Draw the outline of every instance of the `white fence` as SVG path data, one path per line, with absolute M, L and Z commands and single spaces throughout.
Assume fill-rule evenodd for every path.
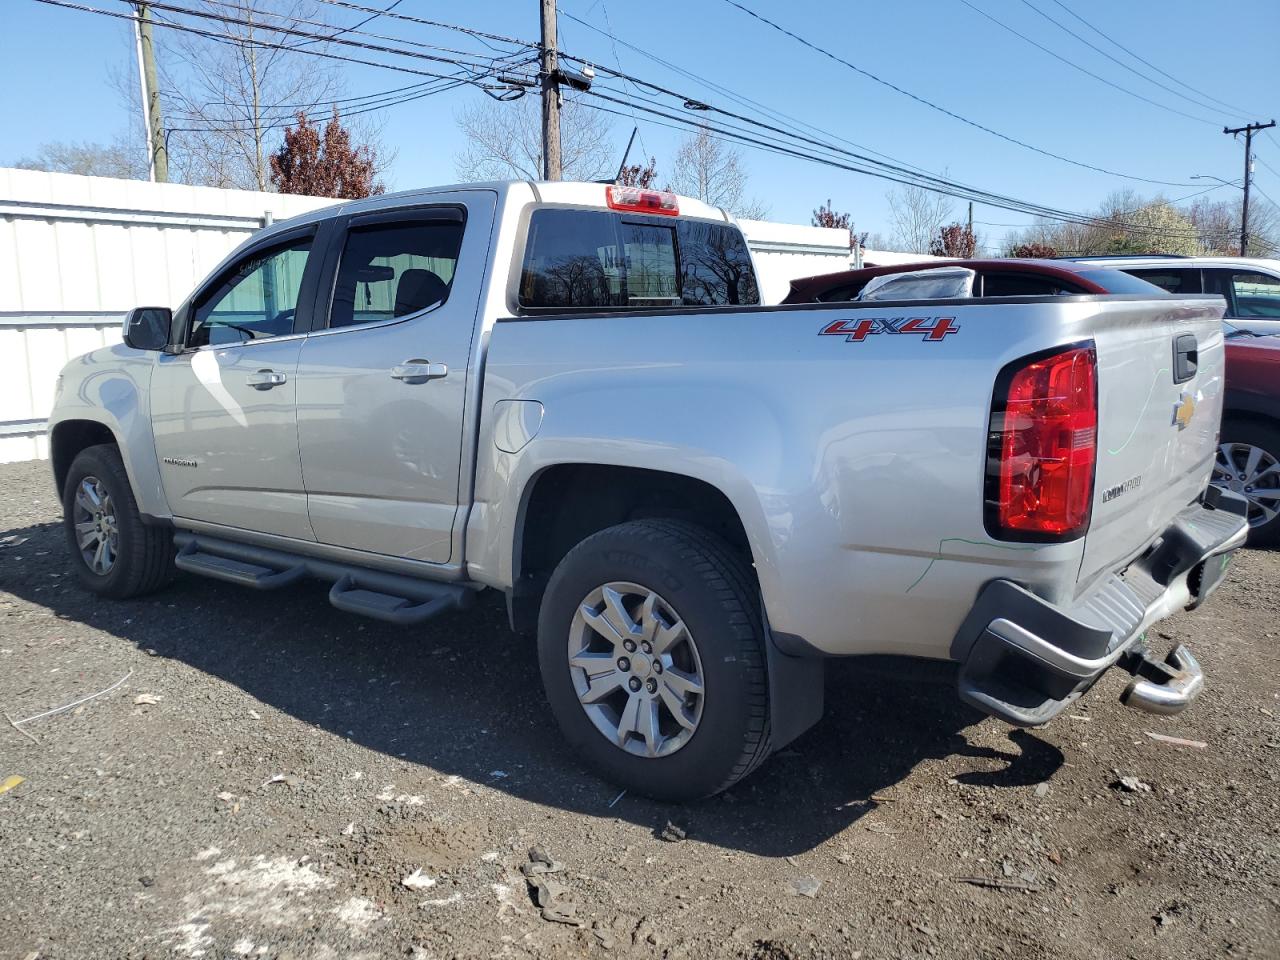
M 45 426 L 59 369 L 72 357 L 119 340 L 122 315 L 138 305 L 175 305 L 235 246 L 273 219 L 283 219 L 334 202 L 328 199 L 175 185 L 0 168 L 0 463 L 47 456 Z M 776 303 L 786 294 L 791 278 L 847 268 L 850 256 L 847 231 L 746 220 L 742 226 L 759 265 L 764 303 Z
M 282 219 L 334 202 L 328 199 L 216 189 L 0 168 L 0 463 L 47 456 L 44 431 L 57 373 L 69 358 L 118 340 L 122 313 L 139 304 L 176 305 L 228 251 L 272 219 Z

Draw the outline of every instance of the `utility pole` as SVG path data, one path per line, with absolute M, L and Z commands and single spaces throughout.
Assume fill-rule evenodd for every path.
M 135 23 L 137 46 L 142 88 L 144 118 L 147 134 L 150 180 L 160 182 L 168 182 L 168 165 L 167 146 L 160 100 L 153 46 L 150 4 L 141 2 L 136 4 L 137 16 Z
M 971 237 L 973 234 L 973 202 L 969 200 L 968 207 L 968 232 Z
M 541 62 L 543 178 L 549 181 L 562 180 L 561 140 L 560 133 L 560 95 L 559 72 L 556 50 L 557 40 L 556 0 L 540 0 L 541 28 Z
M 1240 240 L 1240 257 L 1246 257 L 1248 250 L 1248 222 L 1250 187 L 1252 172 L 1252 166 L 1251 145 L 1254 132 L 1277 126 L 1274 119 L 1268 123 L 1251 123 L 1239 128 L 1224 128 L 1223 133 L 1235 136 L 1241 133 L 1245 133 L 1245 164 L 1244 169 L 1242 217 Z

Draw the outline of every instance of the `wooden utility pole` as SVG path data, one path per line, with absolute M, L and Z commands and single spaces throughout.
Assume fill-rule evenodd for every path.
M 144 121 L 147 131 L 147 141 L 151 179 L 158 182 L 168 182 L 168 156 L 153 47 L 150 4 L 142 2 L 136 4 L 137 16 L 135 24 L 139 63 L 142 82 Z
M 540 0 L 541 28 L 541 62 L 543 179 L 555 182 L 562 179 L 561 138 L 560 133 L 560 86 L 556 51 L 557 39 L 556 0 Z
M 1252 172 L 1251 144 L 1253 132 L 1277 126 L 1274 119 L 1268 123 L 1251 123 L 1239 128 L 1224 128 L 1224 134 L 1237 135 L 1241 133 L 1245 133 L 1245 164 L 1244 168 L 1242 218 L 1240 240 L 1240 257 L 1246 257 L 1248 252 L 1248 222 L 1250 191 Z

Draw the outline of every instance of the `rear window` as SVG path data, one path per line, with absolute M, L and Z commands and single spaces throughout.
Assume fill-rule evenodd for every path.
M 1080 276 L 1102 287 L 1110 293 L 1120 295 L 1150 295 L 1165 294 L 1164 290 L 1147 281 L 1119 270 L 1099 268 L 1079 271 Z
M 603 211 L 544 208 L 533 211 L 519 288 L 519 305 L 528 309 L 620 309 L 672 306 L 758 305 L 759 295 L 750 257 L 740 232 L 731 225 L 673 218 L 621 215 Z

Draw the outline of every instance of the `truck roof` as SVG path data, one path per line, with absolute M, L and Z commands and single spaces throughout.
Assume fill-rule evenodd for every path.
M 345 202 L 307 212 L 279 223 L 300 224 L 342 215 L 369 212 L 421 202 L 429 202 L 435 195 L 465 191 L 490 191 L 498 194 L 501 203 L 514 191 L 524 191 L 531 203 L 557 204 L 608 209 L 605 189 L 613 184 L 595 182 L 510 180 L 473 182 L 416 188 Z M 693 198 L 677 195 L 679 216 L 726 221 L 732 219 L 726 211 Z
M 1003 273 L 1025 273 L 1065 281 L 1083 288 L 1087 293 L 1102 294 L 1112 292 L 1087 276 L 1097 270 L 1099 265 L 1047 259 L 990 258 L 972 259 L 942 259 L 881 266 L 874 266 L 807 277 L 792 281 L 792 288 L 786 302 L 798 302 L 814 298 L 835 285 L 856 285 L 881 275 L 923 271 L 945 267 L 962 267 L 979 271 L 999 271 Z

